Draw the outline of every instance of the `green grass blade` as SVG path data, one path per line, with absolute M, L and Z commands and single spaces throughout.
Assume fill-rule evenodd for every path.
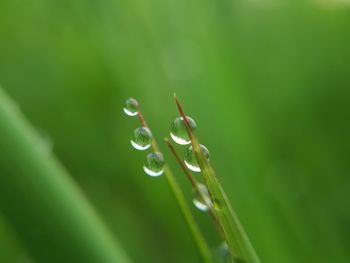
M 0 208 L 3 214 L 12 225 L 25 246 L 29 248 L 31 255 L 36 262 L 77 262 L 92 263 L 99 262 L 112 263 L 117 262 L 126 263 L 130 261 L 124 252 L 111 236 L 84 196 L 65 170 L 53 156 L 49 149 L 44 145 L 35 131 L 24 118 L 15 105 L 0 88 L 0 170 L 4 171 L 0 176 Z
M 173 174 L 167 165 L 166 166 L 164 172 L 169 186 L 175 198 L 182 213 L 196 245 L 203 262 L 209 263 L 213 261 L 212 260 L 210 250 L 205 241 L 194 218 L 193 217 L 189 207 L 188 206 L 186 200 L 182 191 L 175 179 Z
M 195 220 L 187 203 L 184 195 L 173 174 L 169 166 L 165 163 L 164 169 L 164 173 L 168 184 L 173 194 L 187 225 L 195 243 L 197 247 L 199 254 L 203 261 L 203 262 L 210 263 L 212 262 L 212 256 L 209 248 Z M 147 128 L 151 130 L 144 118 L 139 108 L 138 111 L 138 118 L 142 126 Z M 151 144 L 154 152 L 161 152 L 157 142 L 153 136 L 152 138 Z
M 233 256 L 235 262 L 239 263 L 243 262 L 248 263 L 259 263 L 260 261 L 251 244 L 245 232 L 224 191 L 218 179 L 214 170 L 208 161 L 203 155 L 200 149 L 200 145 L 197 138 L 191 130 L 185 114 L 177 98 L 175 96 L 175 100 L 181 116 L 184 120 L 185 125 L 189 135 L 199 165 L 201 169 L 201 173 L 208 188 L 213 204 L 213 210 L 218 222 L 220 225 L 224 234 L 227 244 Z

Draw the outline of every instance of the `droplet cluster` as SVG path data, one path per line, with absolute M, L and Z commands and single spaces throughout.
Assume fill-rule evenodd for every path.
M 174 142 L 180 145 L 188 145 L 185 151 L 184 162 L 187 167 L 190 171 L 197 172 L 201 172 L 195 153 L 191 144 L 191 139 L 186 128 L 185 121 L 183 117 L 178 117 L 170 124 L 170 135 Z M 195 207 L 202 211 L 208 211 L 212 206 L 212 202 L 207 188 L 205 184 L 198 183 L 197 188 L 194 192 L 193 203 Z M 191 130 L 191 132 L 195 132 L 197 128 L 196 122 L 190 117 L 186 115 L 187 122 Z M 209 161 L 210 154 L 208 149 L 204 145 L 200 145 L 201 152 L 205 158 Z
M 165 161 L 162 153 L 158 152 L 152 152 L 147 155 L 145 163 L 143 167 L 144 172 L 149 176 L 156 177 L 162 175 L 164 171 Z M 151 146 L 153 138 L 150 129 L 147 127 L 140 127 L 135 129 L 132 138 L 130 142 L 133 147 L 137 150 L 143 151 L 149 149 Z M 130 97 L 126 102 L 126 104 L 123 110 L 129 116 L 136 116 L 139 112 L 139 105 L 138 101 Z
M 201 172 L 201 168 L 198 162 L 196 154 L 191 143 L 191 138 L 190 134 L 195 132 L 197 128 L 196 122 L 191 117 L 187 116 L 185 117 L 178 117 L 170 124 L 170 135 L 174 142 L 180 145 L 187 145 L 187 146 L 184 156 L 184 163 L 189 170 L 197 173 Z M 129 116 L 138 116 L 143 126 L 135 129 L 131 141 L 131 145 L 137 150 L 143 151 L 148 149 L 151 147 L 153 138 L 152 133 L 143 120 L 140 111 L 138 101 L 130 97 L 126 102 L 126 104 L 123 110 Z M 193 197 L 192 201 L 195 207 L 201 211 L 205 212 L 210 210 L 215 211 L 219 209 L 220 205 L 215 198 L 212 199 L 210 194 L 206 185 L 195 180 L 193 189 Z M 146 174 L 152 177 L 156 177 L 160 176 L 164 173 L 165 161 L 163 154 L 160 152 L 152 152 L 147 154 L 143 169 Z M 245 263 L 245 261 L 239 258 L 232 258 L 232 256 L 226 242 L 223 242 L 213 253 L 216 262 L 230 262 L 233 260 L 238 263 Z M 209 161 L 210 155 L 209 150 L 202 144 L 199 145 L 200 151 L 205 160 Z M 191 130 L 188 132 L 187 126 Z

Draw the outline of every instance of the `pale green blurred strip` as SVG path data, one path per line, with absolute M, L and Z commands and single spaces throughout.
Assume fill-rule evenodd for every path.
M 25 246 L 27 246 L 35 259 L 42 262 L 130 262 L 122 249 L 115 242 L 86 199 L 64 169 L 57 161 L 48 147 L 24 119 L 16 105 L 10 101 L 2 90 L 0 90 L 0 147 L 1 151 L 0 160 L 0 169 L 2 173 L 0 177 L 0 208 L 4 215 L 14 227 Z

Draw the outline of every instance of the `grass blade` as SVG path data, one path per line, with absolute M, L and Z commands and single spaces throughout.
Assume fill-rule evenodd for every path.
M 201 173 L 208 188 L 213 204 L 213 210 L 218 222 L 220 225 L 224 234 L 227 244 L 233 256 L 234 262 L 241 263 L 241 262 L 250 263 L 261 263 L 251 244 L 244 230 L 225 193 L 218 179 L 214 170 L 208 161 L 203 155 L 200 149 L 200 145 L 197 138 L 192 131 L 182 107 L 175 95 L 175 101 L 180 114 L 184 121 L 188 133 L 199 165 L 201 169 Z
M 0 203 L 1 211 L 17 232 L 23 243 L 27 247 L 35 261 L 42 262 L 83 262 L 87 263 L 102 262 L 121 262 L 126 263 L 130 261 L 124 252 L 111 236 L 84 196 L 63 167 L 58 162 L 44 145 L 36 132 L 24 118 L 15 105 L 0 88 L 0 170 L 5 172 L 0 175 Z
M 183 215 L 197 247 L 200 255 L 203 261 L 203 262 L 210 263 L 212 262 L 210 250 L 203 237 L 196 222 L 193 217 L 189 207 L 184 196 L 184 195 L 168 165 L 166 165 L 164 172 L 170 188 L 172 191 L 175 197 L 179 207 Z

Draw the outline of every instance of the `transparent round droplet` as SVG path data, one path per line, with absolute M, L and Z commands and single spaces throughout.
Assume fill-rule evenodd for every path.
M 232 262 L 232 255 L 230 251 L 226 242 L 222 242 L 214 251 L 214 257 L 215 263 L 225 263 Z M 236 263 L 241 263 L 241 261 L 233 261 Z
M 212 207 L 212 202 L 208 191 L 206 186 L 204 184 L 198 183 L 197 186 L 200 193 L 199 194 L 197 190 L 194 190 L 194 194 L 193 203 L 195 206 L 195 207 L 204 212 L 210 210 L 208 209 Z
M 128 98 L 130 99 L 126 100 L 126 104 L 123 110 L 129 116 L 136 116 L 138 113 L 139 105 L 138 101 L 132 98 Z
M 151 153 L 147 155 L 146 162 L 146 163 L 143 168 L 146 174 L 147 174 L 150 176 L 155 177 L 159 176 L 163 174 L 164 170 L 165 161 L 163 156 L 162 153 L 158 152 L 154 152 L 156 153 Z
M 185 153 L 185 157 L 184 161 L 186 165 L 188 168 L 189 169 L 194 172 L 200 172 L 201 170 L 199 166 L 192 146 L 189 146 Z M 200 145 L 200 148 L 204 156 L 208 161 L 210 157 L 210 155 L 209 151 L 204 145 Z
M 131 141 L 131 144 L 135 149 L 140 150 L 144 150 L 148 149 L 151 145 L 152 135 L 151 131 L 149 129 L 145 127 L 141 127 L 134 130 L 134 132 L 133 137 Z
M 172 123 L 170 129 L 170 133 L 171 137 L 177 144 L 184 145 L 190 144 L 191 142 L 189 137 L 187 131 L 184 121 L 182 117 L 177 117 Z M 197 126 L 196 122 L 191 118 L 187 116 L 187 119 L 192 131 L 195 131 Z

